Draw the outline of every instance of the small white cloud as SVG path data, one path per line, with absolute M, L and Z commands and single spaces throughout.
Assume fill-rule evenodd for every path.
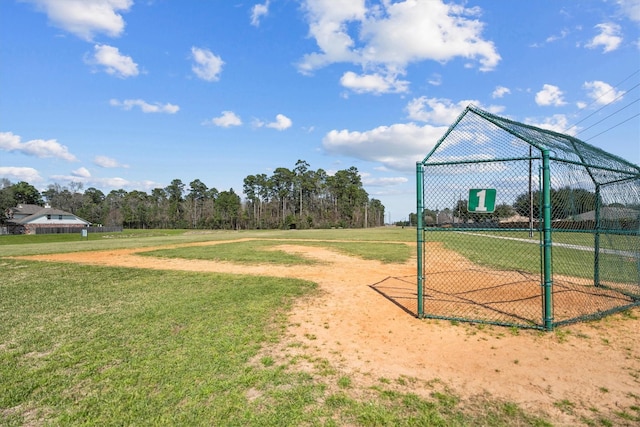
M 410 180 L 404 177 L 373 177 L 368 175 L 362 174 L 362 178 L 363 184 L 372 187 L 385 187 L 399 185 L 406 183 Z
M 125 179 L 118 177 L 114 177 L 110 178 L 102 178 L 96 181 L 106 187 L 117 188 L 117 189 L 121 188 L 125 188 L 131 186 L 131 182 Z
M 616 50 L 622 42 L 621 29 L 619 25 L 614 23 L 603 23 L 595 26 L 595 28 L 599 29 L 600 33 L 593 38 L 590 42 L 586 44 L 586 47 L 594 49 L 603 46 L 603 53 L 607 53 Z
M 289 118 L 284 115 L 280 114 L 277 114 L 275 123 L 273 122 L 266 124 L 266 127 L 272 128 L 281 131 L 285 130 L 291 127 L 292 126 L 292 122 Z
M 252 127 L 256 128 L 260 128 L 264 126 L 265 124 L 265 122 L 257 118 L 254 118 L 252 121 Z
M 119 107 L 124 110 L 128 111 L 135 107 L 139 107 L 143 113 L 160 113 L 175 114 L 180 110 L 179 106 L 168 103 L 163 105 L 159 103 L 154 104 L 150 104 L 140 99 L 130 99 L 121 101 L 114 99 L 110 99 L 110 105 L 115 107 Z
M 268 14 L 270 2 L 271 1 L 267 0 L 264 4 L 257 4 L 253 6 L 251 14 L 251 25 L 258 27 L 260 23 L 260 19 Z
M 77 161 L 76 157 L 70 153 L 67 147 L 58 143 L 55 139 L 49 140 L 36 139 L 25 142 L 21 142 L 21 137 L 10 132 L 0 132 L 0 150 L 11 152 L 19 152 L 26 155 L 41 158 L 57 158 L 69 161 Z
M 408 104 L 406 108 L 410 119 L 438 125 L 448 125 L 452 124 L 467 106 L 471 104 L 495 114 L 500 113 L 504 108 L 500 106 L 494 106 L 484 107 L 478 100 L 462 100 L 456 103 L 448 99 L 440 98 L 429 98 L 423 97 L 413 99 Z
M 546 117 L 541 121 L 529 118 L 525 119 L 525 123 L 530 125 L 549 130 L 561 133 L 565 133 L 571 135 L 575 135 L 577 129 L 575 126 L 568 130 L 569 126 L 567 117 L 563 114 L 557 114 L 550 117 Z
M 548 84 L 544 84 L 542 90 L 536 93 L 535 98 L 537 105 L 542 106 L 561 106 L 566 104 L 563 98 L 563 92 L 557 86 Z
M 95 156 L 93 161 L 95 165 L 96 165 L 103 168 L 117 168 L 122 167 L 127 168 L 130 166 L 123 164 L 121 164 L 116 160 L 112 158 L 105 156 L 97 155 L 99 156 Z
M 440 86 L 442 83 L 442 77 L 441 75 L 436 73 L 437 74 L 433 74 L 431 78 L 427 80 L 428 84 L 432 85 L 433 86 Z
M 239 126 L 242 125 L 242 121 L 240 117 L 231 111 L 223 111 L 221 116 L 214 118 L 209 121 L 205 121 L 204 124 L 212 124 L 216 126 L 223 127 Z
M 220 57 L 213 54 L 210 50 L 202 48 L 193 47 L 191 48 L 192 58 L 195 63 L 192 67 L 192 70 L 199 78 L 210 82 L 219 80 L 219 74 L 221 73 L 224 62 Z
M 497 98 L 501 98 L 508 94 L 512 93 L 511 92 L 509 88 L 501 86 L 497 86 L 493 92 L 492 94 L 492 98 L 496 99 Z
M 6 167 L 0 166 L 0 176 L 7 178 L 13 178 L 19 181 L 23 181 L 31 183 L 43 181 L 36 169 L 29 167 Z
M 560 33 L 561 34 L 549 36 L 545 41 L 548 43 L 550 43 L 563 39 L 569 35 L 570 33 L 567 29 L 563 29 Z
M 91 177 L 91 173 L 88 169 L 84 167 L 81 167 L 71 172 L 72 176 L 82 178 L 89 178 Z
M 341 85 L 357 93 L 371 93 L 375 94 L 392 93 L 402 93 L 408 91 L 409 82 L 404 80 L 398 80 L 396 75 L 389 75 L 383 76 L 377 73 L 373 74 L 369 74 L 357 75 L 356 73 L 349 71 L 344 74 L 340 81 Z
M 584 82 L 583 88 L 588 91 L 587 95 L 592 99 L 596 105 L 604 105 L 619 101 L 625 93 L 625 91 L 618 91 L 610 85 L 602 81 L 593 81 L 589 82 Z
M 50 22 L 55 26 L 65 30 L 85 40 L 92 40 L 95 34 L 105 34 L 111 37 L 117 37 L 121 35 L 125 26 L 124 20 L 118 12 L 127 12 L 133 4 L 133 0 L 26 0 L 27 2 L 35 4 L 38 9 L 46 13 Z
M 118 48 L 107 45 L 94 45 L 94 56 L 85 62 L 92 64 L 104 67 L 107 73 L 122 78 L 137 76 L 139 74 L 138 65 L 133 61 L 131 57 L 121 54 Z

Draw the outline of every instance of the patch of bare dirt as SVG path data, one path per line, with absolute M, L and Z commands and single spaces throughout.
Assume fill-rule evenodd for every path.
M 140 268 L 230 273 L 299 278 L 316 282 L 322 291 L 318 297 L 299 299 L 289 316 L 289 328 L 284 342 L 272 350 L 283 353 L 295 351 L 304 352 L 308 358 L 324 358 L 362 386 L 379 383 L 380 379 L 412 378 L 425 383 L 437 380 L 463 398 L 486 395 L 513 402 L 532 412 L 545 411 L 558 425 L 578 425 L 582 414 L 592 419 L 599 414 L 617 422 L 625 420 L 613 414 L 625 411 L 634 416 L 640 415 L 632 407 L 640 407 L 640 310 L 636 309 L 626 315 L 614 315 L 600 321 L 567 326 L 550 333 L 487 326 L 453 325 L 449 322 L 417 319 L 370 287 L 388 277 L 415 276 L 415 259 L 405 264 L 385 264 L 353 258 L 325 248 L 281 244 L 278 249 L 323 261 L 318 265 L 305 266 L 241 265 L 209 261 L 154 258 L 135 254 L 152 248 L 59 254 L 24 257 L 30 259 Z M 413 393 L 428 394 L 431 390 L 416 388 Z M 456 253 L 450 253 L 451 258 L 460 258 Z

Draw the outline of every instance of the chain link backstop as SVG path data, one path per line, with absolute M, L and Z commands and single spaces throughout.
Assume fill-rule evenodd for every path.
M 602 316 L 640 304 L 640 167 L 569 136 L 512 121 L 469 105 L 417 168 L 417 235 L 418 251 L 416 316 L 486 323 L 551 330 L 556 326 Z

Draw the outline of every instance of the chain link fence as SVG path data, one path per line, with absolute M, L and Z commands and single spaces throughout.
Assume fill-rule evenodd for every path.
M 640 304 L 640 168 L 572 137 L 515 122 L 469 106 L 417 167 L 418 245 L 418 279 L 415 305 L 406 297 L 395 301 L 417 316 L 545 329 L 604 315 Z M 377 288 L 382 293 L 389 284 L 380 283 Z

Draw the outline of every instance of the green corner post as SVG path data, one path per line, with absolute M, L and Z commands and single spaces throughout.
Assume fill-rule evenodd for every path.
M 417 281 L 417 312 L 418 318 L 422 318 L 424 315 L 423 298 L 423 284 L 424 280 L 423 265 L 423 252 L 424 236 L 423 213 L 424 209 L 423 204 L 423 181 L 424 167 L 421 162 L 417 162 L 416 167 L 416 178 L 417 200 Z
M 544 328 L 548 331 L 553 330 L 553 307 L 552 294 L 553 286 L 551 260 L 552 243 L 551 226 L 550 168 L 550 159 L 548 150 L 542 150 L 543 162 L 543 233 L 543 251 L 544 273 L 544 283 L 543 306 Z
M 595 190 L 596 199 L 595 212 L 595 222 L 594 245 L 594 286 L 599 288 L 600 284 L 600 236 L 601 224 L 600 220 L 601 215 L 601 211 L 600 209 L 601 205 L 600 184 L 597 184 Z

